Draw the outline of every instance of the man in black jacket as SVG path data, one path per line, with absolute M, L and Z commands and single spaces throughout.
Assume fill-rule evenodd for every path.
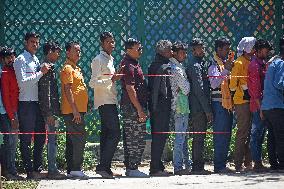
M 191 124 L 193 132 L 206 132 L 208 124 L 212 121 L 213 117 L 210 101 L 210 84 L 207 76 L 208 64 L 204 59 L 205 53 L 204 41 L 198 38 L 194 38 L 190 43 L 190 45 L 192 52 L 192 56 L 186 69 L 186 71 L 191 88 L 191 92 L 189 96 L 189 100 L 191 115 Z M 204 134 L 193 134 L 192 151 L 192 159 L 193 161 L 192 172 L 196 174 L 207 174 L 211 172 L 204 170 L 204 142 L 206 135 Z
M 173 56 L 172 47 L 172 43 L 167 40 L 160 40 L 156 46 L 156 53 L 154 61 L 151 64 L 148 70 L 148 74 L 152 75 L 158 75 L 154 77 L 149 77 L 148 82 L 149 89 L 151 96 L 149 105 L 150 115 L 150 120 L 152 132 L 151 155 L 150 172 L 150 176 L 167 176 L 170 174 L 166 172 L 165 173 L 164 168 L 165 168 L 161 160 L 163 152 L 167 137 L 167 134 L 162 134 L 158 132 L 168 132 L 169 130 L 170 117 L 171 107 L 171 100 L 172 96 L 169 77 L 167 76 L 159 76 L 162 75 L 170 75 L 169 59 Z
M 46 74 L 40 78 L 38 86 L 39 93 L 39 103 L 41 112 L 44 118 L 47 131 L 52 133 L 48 135 L 48 149 L 47 153 L 48 157 L 48 177 L 51 179 L 60 179 L 65 178 L 65 175 L 59 173 L 56 164 L 57 147 L 56 142 L 56 136 L 55 132 L 58 125 L 56 117 L 60 115 L 60 107 L 58 89 L 55 66 L 54 62 L 55 63 L 58 59 L 60 55 L 61 49 L 58 43 L 53 41 L 49 41 L 44 44 L 43 48 L 43 52 L 45 57 L 43 64 L 47 64 L 50 68 L 47 74 Z

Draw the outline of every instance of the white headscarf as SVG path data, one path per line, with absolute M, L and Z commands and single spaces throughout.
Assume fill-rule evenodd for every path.
M 255 44 L 256 38 L 252 37 L 245 37 L 243 38 L 242 38 L 237 47 L 237 57 L 241 56 L 245 50 L 246 53 L 250 53 L 252 50 Z

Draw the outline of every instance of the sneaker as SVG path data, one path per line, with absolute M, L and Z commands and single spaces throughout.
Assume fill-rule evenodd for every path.
M 171 176 L 171 174 L 165 171 L 157 171 L 159 172 L 151 173 L 150 172 L 150 176 L 153 177 L 166 177 Z
M 53 180 L 62 180 L 67 178 L 65 174 L 62 174 L 58 172 L 54 172 L 56 173 L 48 173 L 48 174 L 47 178 Z
M 90 178 L 81 171 L 70 171 L 69 175 L 68 173 L 67 176 L 67 177 L 72 178 L 77 178 L 86 179 Z
M 96 171 L 97 174 L 101 175 L 102 178 L 107 179 L 113 179 L 113 175 L 109 173 L 106 171 Z
M 142 172 L 137 169 L 135 170 L 127 170 L 125 174 L 126 176 L 133 177 L 150 177 L 148 175 Z
M 180 175 L 178 176 L 186 175 L 190 175 L 191 174 L 190 170 L 186 169 L 182 169 L 177 171 L 176 172 L 175 170 L 174 175 Z

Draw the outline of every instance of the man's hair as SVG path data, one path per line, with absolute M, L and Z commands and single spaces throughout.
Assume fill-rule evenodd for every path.
M 167 50 L 172 49 L 172 45 L 171 41 L 167 40 L 161 40 L 157 42 L 156 47 L 156 53 L 160 54 L 165 52 Z
M 58 42 L 56 41 L 47 41 L 43 46 L 43 51 L 44 55 L 47 55 L 50 51 L 55 52 L 53 51 L 57 50 L 61 51 L 62 50 Z
M 180 41 L 177 41 L 173 43 L 172 48 L 173 52 L 178 52 L 180 50 L 187 50 L 188 49 L 188 45 L 187 44 Z
M 67 42 L 65 45 L 65 50 L 68 51 L 72 48 L 72 46 L 76 45 L 80 45 L 80 43 L 76 41 L 69 41 L 71 42 Z
M 194 38 L 190 41 L 189 46 L 191 47 L 195 47 L 200 45 L 204 46 L 205 45 L 204 41 L 200 38 Z
M 7 57 L 8 56 L 15 55 L 16 57 L 16 53 L 14 49 L 13 48 L 5 47 L 7 46 L 3 47 L 2 48 L 0 52 L 0 56 L 3 58 Z
M 128 38 L 125 42 L 124 44 L 125 48 L 125 50 L 130 49 L 135 45 L 137 44 L 141 44 L 141 42 L 136 39 L 132 38 Z
M 280 37 L 279 43 L 279 47 L 280 53 L 282 55 L 284 55 L 284 35 L 281 39 Z
M 26 33 L 24 38 L 25 40 L 26 41 L 27 41 L 31 38 L 40 38 L 40 35 L 34 32 L 30 32 Z
M 218 48 L 223 48 L 224 46 L 231 45 L 231 43 L 229 39 L 227 37 L 223 36 L 221 37 L 220 37 L 216 40 L 215 41 L 215 50 L 216 52 Z
M 272 50 L 272 46 L 269 41 L 262 39 L 257 39 L 254 46 L 255 50 L 258 51 L 262 49 L 266 48 L 270 50 Z
M 100 40 L 102 43 L 108 38 L 114 38 L 113 34 L 111 32 L 107 31 L 106 31 L 100 34 Z

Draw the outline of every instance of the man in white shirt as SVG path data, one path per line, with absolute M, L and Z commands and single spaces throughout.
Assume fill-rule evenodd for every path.
M 36 132 L 45 132 L 45 127 L 44 120 L 40 112 L 38 101 L 38 82 L 41 77 L 48 72 L 49 68 L 46 64 L 41 67 L 38 59 L 35 55 L 39 47 L 39 35 L 35 33 L 27 33 L 25 36 L 25 49 L 23 53 L 19 55 L 13 64 L 17 80 L 19 87 L 19 108 L 18 112 L 19 122 L 19 128 L 20 132 L 29 133 Z M 40 174 L 42 163 L 42 156 L 43 148 L 45 140 L 45 135 L 35 134 L 34 137 L 33 162 L 32 159 L 31 148 L 31 144 L 32 134 L 24 134 L 20 136 L 20 149 L 25 170 L 27 173 L 27 179 L 37 179 L 42 178 L 45 176 Z
M 91 65 L 92 71 L 92 75 L 89 84 L 94 90 L 94 103 L 95 109 L 99 110 L 101 121 L 100 148 L 100 162 L 96 168 L 96 173 L 100 174 L 104 178 L 113 178 L 114 174 L 111 170 L 111 162 L 120 139 L 121 132 L 120 130 L 118 114 L 117 107 L 117 93 L 115 83 L 116 80 L 120 79 L 120 75 L 115 75 L 115 69 L 113 63 L 113 58 L 111 55 L 114 49 L 115 45 L 113 34 L 110 32 L 103 32 L 100 36 L 100 40 L 102 49 L 99 55 L 94 58 Z

